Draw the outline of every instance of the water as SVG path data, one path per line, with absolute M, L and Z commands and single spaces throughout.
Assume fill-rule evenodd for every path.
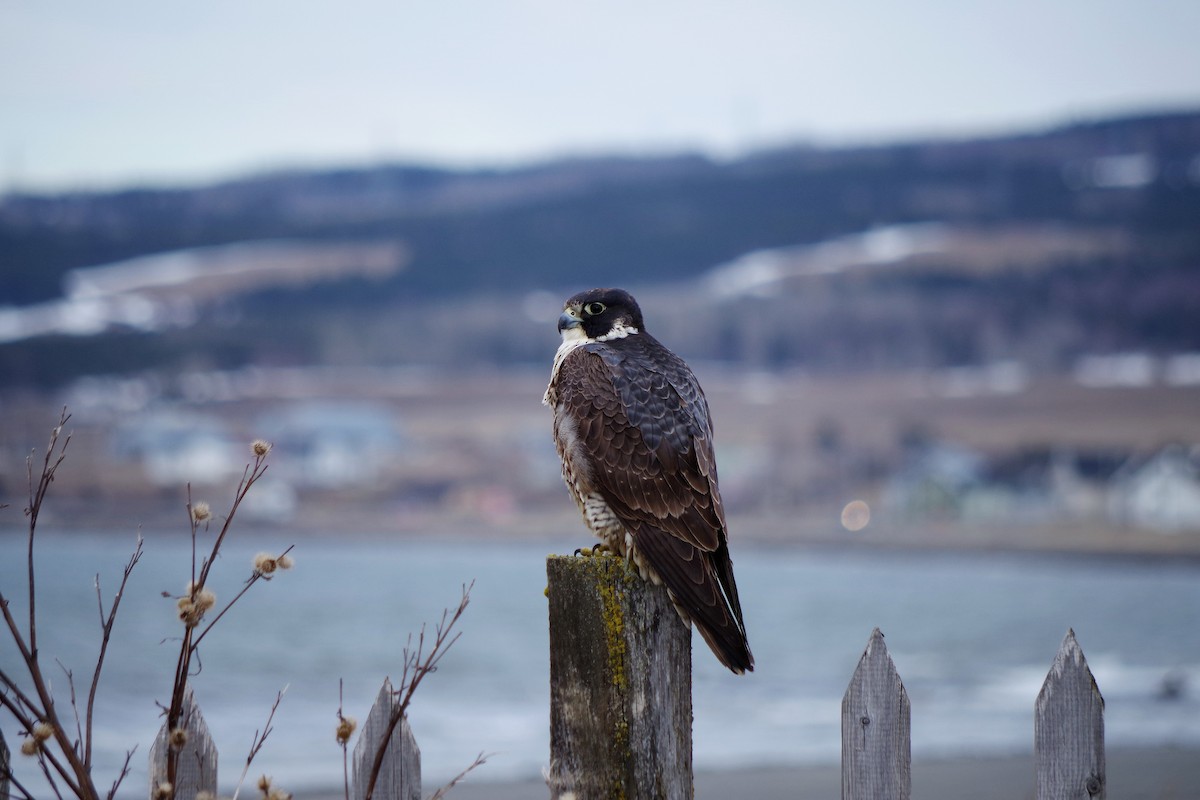
M 1195 565 L 972 555 L 819 552 L 737 547 L 736 568 L 758 670 L 739 678 L 720 668 L 698 636 L 695 640 L 695 763 L 698 770 L 766 763 L 837 761 L 840 747 L 840 700 L 873 627 L 880 626 L 911 699 L 914 756 L 1030 751 L 1034 700 L 1066 629 L 1073 626 L 1107 702 L 1106 729 L 1109 745 L 1200 744 L 1200 567 Z M 298 541 L 295 568 L 253 588 L 202 644 L 203 670 L 192 683 L 221 754 L 221 786 L 227 792 L 236 782 L 255 731 L 263 727 L 277 691 L 288 686 L 269 740 L 252 767 L 293 791 L 341 785 L 341 753 L 334 740 L 339 679 L 344 682 L 344 712 L 363 720 L 385 676 L 399 680 L 406 637 L 457 604 L 463 584 L 475 580 L 460 639 L 419 691 L 410 712 L 430 787 L 456 773 L 482 751 L 494 754 L 476 777 L 490 781 L 536 775 L 548 759 L 548 671 L 544 557 L 580 544 L 403 540 L 331 537 Z M 181 593 L 190 575 L 190 540 L 178 534 L 147 534 L 144 554 L 123 601 L 97 701 L 96 755 L 99 784 L 107 787 L 129 747 L 138 746 L 122 795 L 143 795 L 146 756 L 168 696 L 180 629 L 169 594 Z M 93 576 L 99 571 L 106 604 L 114 591 L 134 537 L 57 536 L 38 538 L 39 644 L 63 711 L 67 706 L 66 678 L 53 659 L 73 669 L 79 693 L 85 693 L 100 636 Z M 246 578 L 255 552 L 280 550 L 293 541 L 236 531 L 215 570 L 211 584 L 222 601 L 233 596 Z M 26 614 L 23 536 L 0 535 L 0 582 L 18 620 Z M 1177 701 L 1158 699 L 1163 678 L 1181 675 L 1186 689 Z M 21 671 L 15 647 L 0 635 L 0 665 L 11 674 Z M 20 738 L 10 717 L 0 711 L 0 726 L 14 751 Z M 37 785 L 31 761 L 14 755 L 19 776 Z

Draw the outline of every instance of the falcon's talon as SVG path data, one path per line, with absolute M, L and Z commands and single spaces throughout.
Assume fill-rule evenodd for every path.
M 722 664 L 739 674 L 753 669 L 754 659 L 749 649 L 728 546 L 728 529 L 718 487 L 711 419 L 703 391 L 688 365 L 645 331 L 642 313 L 634 297 L 619 289 L 593 289 L 568 298 L 557 324 L 561 337 L 543 402 L 553 410 L 554 439 L 563 465 L 563 478 L 588 527 L 600 540 L 599 546 L 575 550 L 577 557 L 621 556 L 627 571 L 666 587 L 680 616 L 695 625 Z

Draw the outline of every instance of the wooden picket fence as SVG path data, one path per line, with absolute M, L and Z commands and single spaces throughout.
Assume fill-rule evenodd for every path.
M 380 800 L 421 800 L 421 773 L 420 752 L 407 719 L 403 717 L 386 743 L 390 718 L 398 701 L 390 680 L 385 679 L 375 702 L 363 726 L 352 755 L 350 794 L 351 800 L 365 800 L 373 763 L 380 747 L 385 745 L 386 753 L 371 796 Z M 181 719 L 188 736 L 179 756 L 175 792 L 177 800 L 190 800 L 205 791 L 217 798 L 217 772 L 218 752 L 191 691 L 185 697 Z M 167 730 L 163 725 L 150 752 L 149 797 L 154 800 L 156 786 L 166 777 Z M 9 800 L 1 791 L 0 800 Z
M 551 680 L 551 758 L 547 779 L 552 800 L 597 800 L 614 796 L 642 800 L 690 800 L 693 796 L 691 752 L 691 637 L 662 589 L 632 578 L 619 559 L 551 557 L 548 561 Z M 1037 800 L 1103 800 L 1106 793 L 1103 700 L 1072 629 L 1067 631 L 1035 703 L 1034 747 Z M 908 800 L 911 796 L 910 703 L 880 630 L 874 629 L 842 700 L 842 800 Z
M 546 778 L 551 800 L 599 800 L 603 798 L 690 800 L 694 795 L 692 779 L 690 630 L 681 623 L 663 589 L 635 580 L 615 558 L 548 558 L 551 679 L 551 754 Z M 842 800 L 907 800 L 911 797 L 910 708 L 908 696 L 878 628 L 873 631 L 842 700 Z M 1103 700 L 1073 632 L 1068 629 L 1036 700 L 1034 737 L 1037 800 L 1103 799 L 1106 793 Z M 396 697 L 386 679 L 354 747 L 351 800 L 363 800 L 373 761 L 381 745 L 388 749 L 372 796 L 380 800 L 421 800 L 421 754 L 405 719 L 384 742 Z M 189 734 L 180 755 L 175 797 L 190 800 L 203 790 L 217 796 L 217 751 L 196 701 L 189 693 L 182 716 Z M 165 771 L 166 728 L 159 733 L 150 754 L 150 798 Z M 0 767 L 7 766 L 9 753 L 0 734 Z M 9 800 L 8 783 L 0 777 L 0 800 Z
M 1105 772 L 1103 700 L 1072 629 L 1068 630 L 1035 702 L 1034 749 L 1037 800 L 1105 797 Z M 910 707 L 906 691 L 885 646 L 882 631 L 874 629 L 841 704 L 843 798 L 907 798 L 911 796 Z

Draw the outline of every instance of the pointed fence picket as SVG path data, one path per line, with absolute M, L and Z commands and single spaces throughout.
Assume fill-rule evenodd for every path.
M 1034 756 L 1037 800 L 1104 800 L 1106 787 L 1103 718 L 1104 702 L 1072 629 L 1067 632 L 1036 701 Z M 907 695 L 884 644 L 881 630 L 875 628 L 843 701 L 842 800 L 876 800 L 910 797 L 909 706 Z
M 844 796 L 880 800 L 909 800 L 911 793 L 910 762 L 910 708 L 908 696 L 885 645 L 882 631 L 875 627 L 842 701 L 842 779 Z
M 177 798 L 194 798 L 199 792 L 208 792 L 215 797 L 217 789 L 218 752 L 190 687 L 182 700 L 180 720 L 185 739 L 182 744 L 176 743 L 178 755 L 176 765 L 173 796 Z M 171 734 L 164 722 L 149 752 L 149 800 L 159 800 L 170 793 L 159 788 L 168 783 L 168 754 L 173 746 Z
M 1035 707 L 1035 762 L 1037 781 L 1037 800 L 1056 800 L 1060 798 L 1106 798 L 1104 735 L 1104 701 L 1076 639 L 1073 629 L 1069 629 L 1054 660 L 1050 671 L 1038 695 Z
M 551 613 L 565 615 L 551 627 L 551 652 L 560 665 L 551 671 L 551 720 L 560 720 L 557 757 L 576 768 L 609 776 L 605 781 L 572 780 L 572 787 L 553 796 L 587 800 L 606 798 L 614 791 L 630 800 L 690 795 L 690 642 L 661 588 L 630 579 L 622 570 L 606 570 L 605 558 L 585 568 L 551 564 Z M 1103 800 L 1106 795 L 1103 700 L 1072 629 L 1067 631 L 1035 703 L 1034 756 L 1037 800 Z M 842 700 L 842 800 L 909 800 L 911 791 L 910 708 L 908 696 L 879 629 L 873 630 Z M 355 745 L 352 798 L 368 800 L 368 784 L 376 754 L 385 748 L 371 800 L 421 800 L 420 753 L 406 718 L 391 724 L 397 701 L 390 681 L 385 681 Z M 174 797 L 191 800 L 201 791 L 216 793 L 218 753 L 191 692 L 183 704 L 187 738 L 180 752 Z M 572 756 L 594 731 L 577 725 L 589 715 L 606 720 L 618 746 L 587 748 L 587 763 Z M 150 797 L 165 778 L 170 731 L 160 732 L 151 751 Z M 0 734 L 0 800 L 8 800 L 7 771 L 8 748 Z M 594 621 L 570 616 L 572 609 L 603 617 Z M 550 777 L 561 776 L 564 765 L 551 760 Z
M 2 731 L 0 731 L 0 800 L 9 800 L 9 766 L 10 752 L 5 741 Z
M 397 700 L 390 680 L 386 679 L 366 720 L 353 753 L 353 780 L 351 792 L 351 800 L 421 800 L 421 775 L 420 752 L 406 717 L 402 717 L 393 727 L 392 718 L 397 709 Z M 376 756 L 384 748 L 380 769 L 374 787 L 369 786 Z

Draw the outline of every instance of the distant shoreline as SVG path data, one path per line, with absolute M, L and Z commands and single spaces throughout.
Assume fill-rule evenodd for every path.
M 732 552 L 778 548 L 833 553 L 881 553 L 962 556 L 971 555 L 1156 564 L 1165 562 L 1200 565 L 1200 531 L 1176 533 L 1101 530 L 1092 538 L 1086 530 L 1077 530 L 1066 536 L 1044 536 L 1047 530 L 1069 530 L 1055 527 L 997 529 L 966 525 L 906 526 L 902 528 L 876 528 L 858 532 L 823 530 L 799 523 L 789 532 L 784 520 L 732 519 Z M 240 527 L 247 536 L 293 537 L 297 541 L 338 537 L 369 541 L 378 540 L 425 542 L 438 540 L 542 542 L 561 553 L 593 544 L 582 524 L 572 515 L 547 515 L 487 524 L 470 519 L 403 521 L 381 519 L 379 515 L 363 514 L 352 520 L 308 520 L 302 525 L 259 525 L 249 521 Z M 132 536 L 139 532 L 189 535 L 185 527 L 160 518 L 151 524 L 123 526 L 114 522 L 71 525 L 58 520 L 40 525 L 38 536 L 99 535 Z M 25 536 L 24 525 L 0 525 L 0 537 Z

